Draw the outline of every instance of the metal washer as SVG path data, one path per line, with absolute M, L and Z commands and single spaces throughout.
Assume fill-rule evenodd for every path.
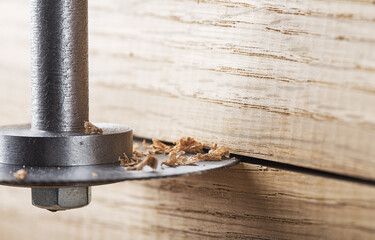
M 83 133 L 65 132 L 54 132 L 35 130 L 31 130 L 29 125 L 23 125 L 0 127 L 0 163 L 6 164 L 46 167 L 79 166 L 101 164 L 109 164 L 117 162 L 119 157 L 125 152 L 128 156 L 132 155 L 133 142 L 132 129 L 125 126 L 114 124 L 99 123 L 95 125 L 103 129 L 103 134 L 88 135 Z

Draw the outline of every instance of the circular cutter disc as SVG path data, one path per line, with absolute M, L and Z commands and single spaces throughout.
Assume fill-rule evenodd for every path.
M 5 185 L 24 187 L 57 187 L 88 186 L 99 185 L 128 180 L 135 180 L 170 177 L 200 173 L 206 171 L 228 167 L 236 164 L 240 161 L 235 158 L 219 161 L 200 162 L 195 165 L 173 167 L 161 166 L 162 162 L 168 159 L 168 155 L 158 154 L 154 156 L 158 158 L 158 167 L 154 170 L 147 166 L 141 171 L 133 171 L 127 170 L 119 164 L 118 159 L 124 152 L 131 157 L 133 147 L 132 130 L 124 126 L 112 124 L 94 124 L 103 129 L 103 135 L 89 135 L 77 133 L 53 133 L 29 130 L 29 125 L 4 127 L 0 128 L 0 184 Z M 13 174 L 21 169 L 25 169 L 27 173 L 24 179 L 17 179 Z
M 118 164 L 107 164 L 86 166 L 66 167 L 24 167 L 27 172 L 25 179 L 19 180 L 13 176 L 13 173 L 23 168 L 23 166 L 0 164 L 0 184 L 5 185 L 24 187 L 37 187 L 92 186 L 118 182 L 128 180 L 137 180 L 158 178 L 173 177 L 201 173 L 206 171 L 224 168 L 232 166 L 238 163 L 240 161 L 235 158 L 219 161 L 212 161 L 200 162 L 195 165 L 187 166 L 170 167 L 166 166 L 161 167 L 161 162 L 169 157 L 165 155 L 158 154 L 154 155 L 159 159 L 159 166 L 155 171 L 147 166 L 141 171 L 133 171 L 127 170 Z

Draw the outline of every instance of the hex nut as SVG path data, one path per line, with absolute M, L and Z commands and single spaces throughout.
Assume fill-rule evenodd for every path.
M 86 206 L 90 203 L 91 199 L 91 187 L 69 187 L 67 188 L 32 188 L 32 204 L 37 207 L 41 208 L 46 209 L 53 212 L 66 210 L 78 208 Z

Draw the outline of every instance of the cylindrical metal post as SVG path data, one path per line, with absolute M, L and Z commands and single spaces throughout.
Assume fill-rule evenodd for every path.
M 84 132 L 84 121 L 88 120 L 88 0 L 31 0 L 31 99 L 31 129 L 58 132 Z M 75 188 L 52 188 L 47 191 L 42 188 L 36 188 L 31 191 L 34 205 L 54 211 L 85 206 L 89 203 L 88 193 L 89 187 Z M 76 193 L 65 195 L 61 192 Z M 52 200 L 46 204 L 46 199 Z M 43 201 L 37 201 L 40 197 Z
M 81 132 L 84 130 L 84 121 L 88 121 L 88 0 L 31 0 L 31 96 L 32 100 L 31 105 L 31 125 L 32 129 L 57 132 L 64 132 L 68 131 Z

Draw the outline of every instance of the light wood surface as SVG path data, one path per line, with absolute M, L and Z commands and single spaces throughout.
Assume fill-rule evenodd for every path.
M 177 1 L 132 1 L 123 3 L 114 0 L 92 3 L 91 23 L 92 117 L 99 120 L 119 122 L 133 126 L 136 134 L 145 137 L 173 141 L 182 136 L 193 136 L 207 143 L 220 142 L 239 154 L 345 174 L 375 179 L 375 90 L 375 6 L 372 1 Z
M 231 169 L 188 177 L 148 181 L 128 182 L 93 188 L 93 201 L 90 206 L 79 210 L 57 213 L 52 213 L 30 206 L 30 190 L 4 187 L 0 187 L 0 238 L 9 240 L 24 239 L 32 240 L 49 239 L 59 240 L 136 239 L 284 239 L 375 239 L 375 188 L 365 185 L 253 165 L 242 164 Z
M 138 136 L 173 141 L 182 136 L 193 136 L 207 143 L 217 142 L 226 145 L 239 154 L 365 178 L 375 179 L 375 148 L 373 144 L 375 136 L 375 6 L 372 1 L 260 1 L 178 0 L 150 1 L 90 0 L 90 60 L 91 120 L 115 122 L 131 125 Z M 29 121 L 29 24 L 28 0 L 3 0 L 0 4 L 0 101 L 0 124 Z

